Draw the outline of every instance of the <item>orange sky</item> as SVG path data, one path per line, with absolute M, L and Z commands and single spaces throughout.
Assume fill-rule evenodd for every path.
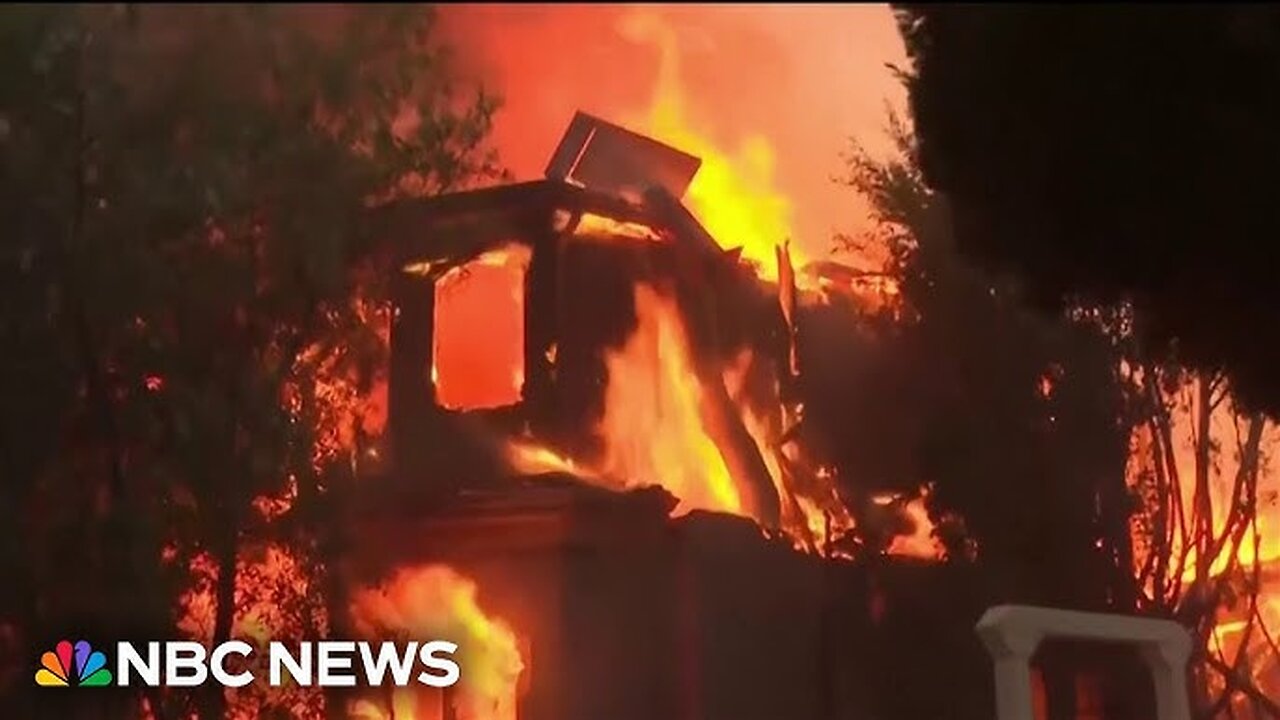
M 833 230 L 855 230 L 865 221 L 866 210 L 849 191 L 830 182 L 843 169 L 839 157 L 854 136 L 874 150 L 884 148 L 886 107 L 903 105 L 903 93 L 884 63 L 905 63 L 903 49 L 887 5 L 741 5 L 691 6 L 534 5 L 444 5 L 440 9 L 444 34 L 464 72 L 499 93 L 505 99 L 493 135 L 503 161 L 519 179 L 537 179 L 574 110 L 581 109 L 615 121 L 643 116 L 652 103 L 660 66 L 659 47 L 627 28 L 639 13 L 656 17 L 675 40 L 679 82 L 685 114 L 697 132 L 730 154 L 753 136 L 763 137 L 773 149 L 773 183 L 791 202 L 791 224 L 797 243 L 813 257 L 826 253 Z

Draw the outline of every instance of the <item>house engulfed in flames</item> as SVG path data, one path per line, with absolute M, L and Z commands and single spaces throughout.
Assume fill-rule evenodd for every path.
M 357 703 L 363 717 L 472 720 L 794 719 L 856 716 L 857 692 L 841 679 L 858 675 L 855 643 L 832 643 L 859 607 L 846 596 L 874 597 L 848 558 L 860 552 L 851 530 L 876 512 L 899 520 L 877 552 L 898 555 L 907 569 L 938 556 L 922 508 L 891 497 L 873 498 L 855 513 L 845 507 L 830 471 L 811 462 L 795 439 L 804 409 L 795 399 L 798 381 L 796 306 L 810 290 L 798 286 L 785 246 L 779 246 L 776 268 L 753 268 L 713 239 L 679 200 L 701 164 L 696 158 L 580 112 L 551 159 L 545 179 L 401 203 L 388 211 L 398 273 L 394 280 L 385 486 L 355 507 L 354 582 L 376 588 L 353 599 L 353 623 L 366 631 L 459 637 L 464 679 L 450 694 L 403 690 Z

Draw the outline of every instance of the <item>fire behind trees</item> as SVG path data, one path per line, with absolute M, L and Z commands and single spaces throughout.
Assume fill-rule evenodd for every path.
M 830 405 L 812 407 L 814 413 L 835 413 L 821 427 L 849 427 L 842 466 L 854 476 L 924 476 L 934 483 L 932 512 L 943 517 L 941 533 L 955 553 L 959 541 L 977 543 L 978 567 L 992 596 L 1034 602 L 1146 612 L 1175 617 L 1192 629 L 1197 639 L 1198 705 L 1212 716 L 1230 709 L 1249 717 L 1275 717 L 1279 709 L 1269 698 L 1280 686 L 1276 633 L 1280 625 L 1280 509 L 1276 506 L 1277 477 L 1265 467 L 1277 439 L 1275 426 L 1235 405 L 1222 373 L 1190 373 L 1143 348 L 1132 331 L 1128 307 L 1079 307 L 1056 318 L 1028 311 L 1010 284 L 970 265 L 956 247 L 945 196 L 929 190 L 914 160 L 918 151 L 908 131 L 893 122 L 900 154 L 884 162 L 857 151 L 851 158 L 851 185 L 871 198 L 880 231 L 875 240 L 887 244 L 905 311 L 878 331 L 875 345 L 849 353 L 830 373 L 859 367 L 868 377 L 847 385 L 819 383 L 861 393 L 857 399 L 825 396 Z M 965 536 L 944 519 L 949 511 L 963 520 Z
M 1256 652 L 1275 658 L 1274 635 L 1253 628 L 1260 613 L 1275 622 L 1275 563 L 1275 497 L 1257 487 L 1272 432 L 1262 419 L 1244 409 L 1280 413 L 1280 342 L 1273 267 L 1277 264 L 1270 174 L 1280 155 L 1276 132 L 1280 16 L 1273 7 L 1221 4 L 1171 7 L 954 7 L 902 5 L 898 18 L 913 66 L 906 76 L 925 180 L 949 199 L 958 247 L 967 257 L 1017 278 L 1021 294 L 1056 310 L 1124 300 L 1129 388 L 1138 392 L 1133 479 L 1144 484 L 1142 529 L 1152 544 L 1138 543 L 1141 581 L 1154 605 L 1174 608 L 1206 636 L 1207 609 L 1228 601 L 1233 645 L 1262 640 Z M 1230 679 L 1236 663 L 1212 656 L 1208 664 Z M 1243 587 L 1264 593 L 1262 602 L 1229 600 Z M 1161 361 L 1168 359 L 1199 371 L 1192 377 Z M 1275 715 L 1276 705 L 1251 697 Z M 1229 467 L 1215 467 L 1220 452 Z

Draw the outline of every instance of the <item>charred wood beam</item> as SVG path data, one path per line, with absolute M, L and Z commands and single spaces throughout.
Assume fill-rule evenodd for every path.
M 731 476 L 744 480 L 751 490 L 751 497 L 745 499 L 750 510 L 764 525 L 777 528 L 781 521 L 781 501 L 760 449 L 746 427 L 738 408 L 725 388 L 721 368 L 721 348 L 717 331 L 718 297 L 723 287 L 719 285 L 735 275 L 725 272 L 727 259 L 724 251 L 681 203 L 661 188 L 653 188 L 645 194 L 646 202 L 658 217 L 660 224 L 675 235 L 677 297 L 688 326 L 695 371 L 705 394 L 700 407 L 703 423 L 709 435 L 721 452 Z
M 694 249 L 708 257 L 720 258 L 726 253 L 715 240 L 702 226 L 688 209 L 667 191 L 659 187 L 655 187 L 646 192 L 644 198 L 646 206 L 652 211 L 659 224 L 671 230 L 675 237 L 676 241 Z
M 399 479 L 419 478 L 429 461 L 428 443 L 432 435 L 433 418 L 436 413 L 436 389 L 430 374 L 434 331 L 435 291 L 434 282 L 397 273 L 393 280 L 393 312 L 390 335 L 388 422 L 392 456 Z
M 527 418 L 534 433 L 544 438 L 555 433 L 553 423 L 558 414 L 556 406 L 553 349 L 556 343 L 559 323 L 559 280 L 560 240 L 550 212 L 533 212 L 525 220 L 525 237 L 531 238 L 532 252 L 524 283 L 524 377 L 522 395 Z
M 481 246 L 512 239 L 509 235 L 501 238 L 503 227 L 515 229 L 532 214 L 548 214 L 558 209 L 575 214 L 590 213 L 604 215 L 620 222 L 653 223 L 654 215 L 649 209 L 613 195 L 583 188 L 563 182 L 544 180 L 506 185 L 422 199 L 402 200 L 374 209 L 369 220 L 378 227 L 386 227 L 393 250 L 401 265 L 429 258 L 449 256 L 458 251 L 440 238 L 440 231 L 452 224 L 480 223 L 493 231 L 464 233 L 472 238 L 470 242 Z

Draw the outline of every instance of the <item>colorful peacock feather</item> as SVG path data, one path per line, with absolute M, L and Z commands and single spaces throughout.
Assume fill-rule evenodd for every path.
M 41 656 L 40 667 L 35 674 L 35 680 L 38 685 L 51 687 L 82 686 L 106 686 L 112 682 L 112 674 L 106 667 L 106 659 L 103 653 L 93 650 L 90 644 L 83 640 L 73 643 L 67 639 L 57 643 L 53 651 L 47 651 Z

